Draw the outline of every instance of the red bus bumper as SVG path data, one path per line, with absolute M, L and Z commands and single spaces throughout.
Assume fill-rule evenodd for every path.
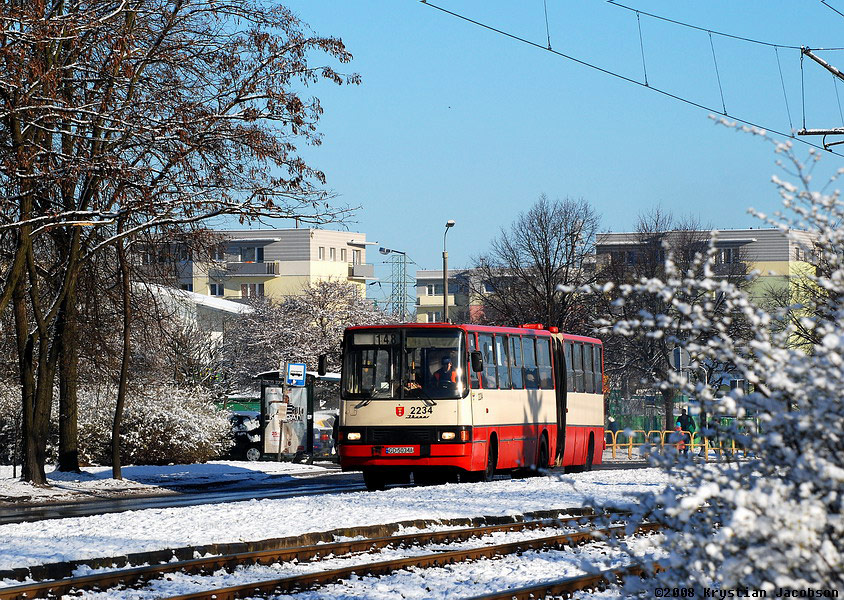
M 472 466 L 473 448 L 481 444 L 468 442 L 458 443 L 401 446 L 397 444 L 385 445 L 359 444 L 343 444 L 339 447 L 340 463 L 343 470 L 359 470 L 372 467 L 448 467 L 471 470 Z M 397 449 L 401 449 L 402 453 L 392 453 Z M 412 447 L 412 454 L 408 451 Z M 479 453 L 484 450 L 479 448 Z

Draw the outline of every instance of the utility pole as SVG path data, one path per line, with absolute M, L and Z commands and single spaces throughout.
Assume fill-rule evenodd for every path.
M 448 220 L 445 225 L 445 230 L 443 238 L 443 251 L 442 255 L 443 265 L 443 322 L 449 323 L 448 306 L 448 255 L 446 245 L 446 237 L 449 229 L 455 225 L 455 220 Z

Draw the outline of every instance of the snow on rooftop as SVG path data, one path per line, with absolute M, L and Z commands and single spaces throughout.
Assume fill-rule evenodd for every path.
M 161 296 L 169 296 L 176 300 L 198 305 L 233 314 L 247 314 L 251 313 L 255 310 L 248 305 L 190 291 L 152 284 L 143 284 L 149 289 Z

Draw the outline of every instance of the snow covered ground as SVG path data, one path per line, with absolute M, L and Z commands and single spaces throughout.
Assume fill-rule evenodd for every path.
M 49 488 L 35 487 L 19 480 L 20 470 L 14 478 L 12 466 L 0 466 L 0 502 L 62 502 L 74 500 L 83 500 L 87 497 L 107 497 L 168 492 L 206 485 L 223 486 L 233 484 L 266 484 L 296 475 L 311 474 L 325 474 L 330 472 L 325 465 L 318 464 L 310 465 L 279 462 L 212 461 L 204 464 L 153 466 L 129 466 L 122 469 L 123 480 L 111 479 L 111 467 L 86 467 L 80 473 L 66 473 L 48 470 Z
M 507 515 L 539 510 L 580 506 L 591 500 L 600 505 L 621 505 L 636 501 L 636 495 L 646 491 L 658 491 L 667 482 L 667 474 L 657 469 L 622 469 L 514 480 L 503 479 L 488 483 L 398 488 L 382 491 L 257 500 L 225 504 L 146 510 L 0 526 L 0 569 L 46 563 L 219 542 L 252 541 L 344 527 L 367 525 L 415 519 L 440 519 L 486 515 Z M 182 482 L 251 475 L 256 481 L 266 481 L 267 477 L 311 473 L 320 468 L 286 464 L 229 462 L 200 465 L 138 468 L 134 475 L 138 485 L 154 487 L 156 481 L 170 482 L 178 477 Z M 86 476 L 87 482 L 107 486 L 116 484 L 99 471 Z

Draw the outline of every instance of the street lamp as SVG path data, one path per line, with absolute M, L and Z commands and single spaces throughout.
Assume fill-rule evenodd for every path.
M 443 292 L 444 296 L 443 303 L 443 322 L 449 322 L 448 311 L 448 254 L 446 248 L 446 237 L 449 229 L 455 225 L 455 220 L 448 220 L 445 225 L 445 229 L 443 241 Z

